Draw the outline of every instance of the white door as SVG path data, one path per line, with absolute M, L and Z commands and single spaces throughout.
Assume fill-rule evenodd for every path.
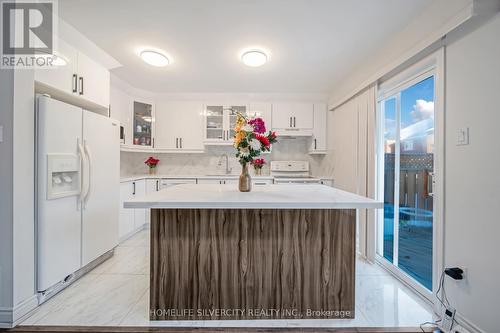
M 110 75 L 108 70 L 84 54 L 82 53 L 78 53 L 78 94 L 83 98 L 105 107 L 109 107 L 110 81 Z
M 440 288 L 436 283 L 435 261 L 436 255 L 434 240 L 438 220 L 436 220 L 436 196 L 433 189 L 435 179 L 434 168 L 436 161 L 436 139 L 439 138 L 436 131 L 434 102 L 438 97 L 434 69 L 430 69 L 424 73 L 404 82 L 379 99 L 379 135 L 378 170 L 379 197 L 384 199 L 384 210 L 379 212 L 378 253 L 382 262 L 422 294 L 431 297 L 431 292 Z M 436 110 L 436 114 L 441 110 Z
M 270 131 L 272 128 L 272 104 L 270 103 L 251 103 L 247 112 L 247 116 L 254 118 L 259 117 L 263 119 L 265 123 L 266 127 L 266 132 Z
M 304 129 L 312 129 L 314 124 L 313 123 L 313 104 L 309 103 L 292 103 L 291 106 L 291 110 L 292 122 L 293 128 Z
M 126 182 L 120 184 L 120 209 L 119 232 L 119 241 L 123 240 L 134 231 L 134 209 L 126 208 L 123 207 L 123 203 L 133 198 L 133 186 L 132 182 Z
M 155 149 L 165 149 L 172 150 L 178 148 L 178 138 L 177 134 L 178 124 L 178 116 L 177 109 L 178 103 L 172 102 L 163 102 L 161 101 L 156 103 L 155 122 Z
M 327 135 L 326 131 L 327 121 L 327 108 L 326 104 L 322 103 L 314 104 L 314 111 L 313 115 L 314 119 L 313 134 L 310 148 L 310 152 L 326 152 L 327 148 Z
M 110 113 L 111 117 L 120 121 L 120 125 L 124 127 L 124 146 L 131 147 L 133 138 L 132 137 L 132 98 L 127 94 L 119 89 L 115 87 L 111 87 L 110 92 Z
M 180 148 L 184 150 L 204 150 L 203 139 L 203 104 L 196 102 L 181 102 L 177 107 L 177 111 L 176 115 L 180 121 L 177 125 L 177 135 L 180 139 Z
M 79 194 L 55 199 L 48 199 L 47 192 L 49 183 L 54 181 L 52 175 L 48 178 L 48 155 L 53 154 L 66 154 L 79 157 L 78 143 L 82 142 L 81 132 L 82 128 L 82 109 L 43 96 L 38 98 L 37 119 L 38 132 L 37 143 L 38 160 L 37 179 L 38 183 L 37 200 L 37 231 L 38 279 L 37 290 L 44 291 L 81 267 L 81 214 L 79 202 Z
M 272 127 L 278 129 L 293 128 L 292 103 L 274 103 L 272 106 Z
M 62 92 L 76 94 L 77 92 L 77 51 L 71 46 L 61 40 L 58 40 L 58 54 L 55 54 L 62 58 L 66 64 L 62 66 L 56 66 L 56 68 L 50 68 L 44 69 L 38 67 L 35 71 L 35 80 L 39 82 L 62 91 Z
M 84 111 L 83 116 L 83 128 L 84 146 L 87 157 L 87 166 L 84 171 L 83 178 L 86 187 L 85 191 L 82 226 L 82 263 L 85 265 L 116 246 L 118 242 L 119 204 L 120 147 L 119 138 L 119 122 L 95 113 Z

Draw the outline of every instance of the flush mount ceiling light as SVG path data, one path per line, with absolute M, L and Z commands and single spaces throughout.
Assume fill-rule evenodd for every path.
M 241 59 L 244 64 L 250 67 L 258 67 L 263 65 L 267 62 L 268 58 L 265 52 L 264 52 L 260 50 L 250 50 L 245 52 L 241 55 Z
M 149 50 L 144 50 L 140 52 L 140 56 L 144 62 L 148 63 L 150 65 L 157 67 L 163 67 L 168 66 L 170 62 L 168 58 L 163 54 L 157 51 Z

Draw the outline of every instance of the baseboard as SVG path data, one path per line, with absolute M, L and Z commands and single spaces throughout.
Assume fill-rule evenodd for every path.
M 466 329 L 468 332 L 473 333 L 486 333 L 474 324 L 472 323 L 464 317 L 464 316 L 457 312 L 455 315 L 455 319 L 456 323 Z
M 12 317 L 13 313 L 12 308 L 2 307 L 0 309 L 0 328 L 9 328 L 13 327 L 12 322 Z
M 145 230 L 149 229 L 150 226 L 149 223 L 145 223 L 145 224 L 125 235 L 119 238 L 119 244 L 120 244 L 127 240 L 139 232 Z
M 38 299 L 36 294 L 34 295 L 19 304 L 14 308 L 13 313 L 12 319 L 14 326 L 21 322 L 23 320 L 34 310 L 38 307 Z
M 33 295 L 17 305 L 13 308 L 4 307 L 0 309 L 0 328 L 12 328 L 20 322 L 26 317 L 34 310 L 38 307 L 38 302 L 37 295 Z

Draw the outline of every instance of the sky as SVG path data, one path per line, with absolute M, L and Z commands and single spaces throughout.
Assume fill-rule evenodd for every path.
M 434 117 L 434 77 L 432 76 L 406 89 L 401 91 L 401 128 L 403 128 L 430 117 Z M 396 116 L 396 103 L 394 98 L 385 101 L 385 111 L 386 139 L 394 139 L 395 128 L 394 128 Z

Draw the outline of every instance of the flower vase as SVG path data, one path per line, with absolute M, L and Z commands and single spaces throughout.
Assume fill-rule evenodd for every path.
M 254 169 L 255 173 L 255 176 L 261 176 L 262 172 L 262 169 L 260 168 L 256 168 Z
M 150 167 L 149 170 L 149 175 L 155 175 L 156 173 L 156 167 Z
M 251 179 L 250 175 L 248 171 L 248 165 L 246 164 L 242 164 L 242 171 L 239 177 L 239 191 L 244 192 L 250 192 L 251 190 Z

